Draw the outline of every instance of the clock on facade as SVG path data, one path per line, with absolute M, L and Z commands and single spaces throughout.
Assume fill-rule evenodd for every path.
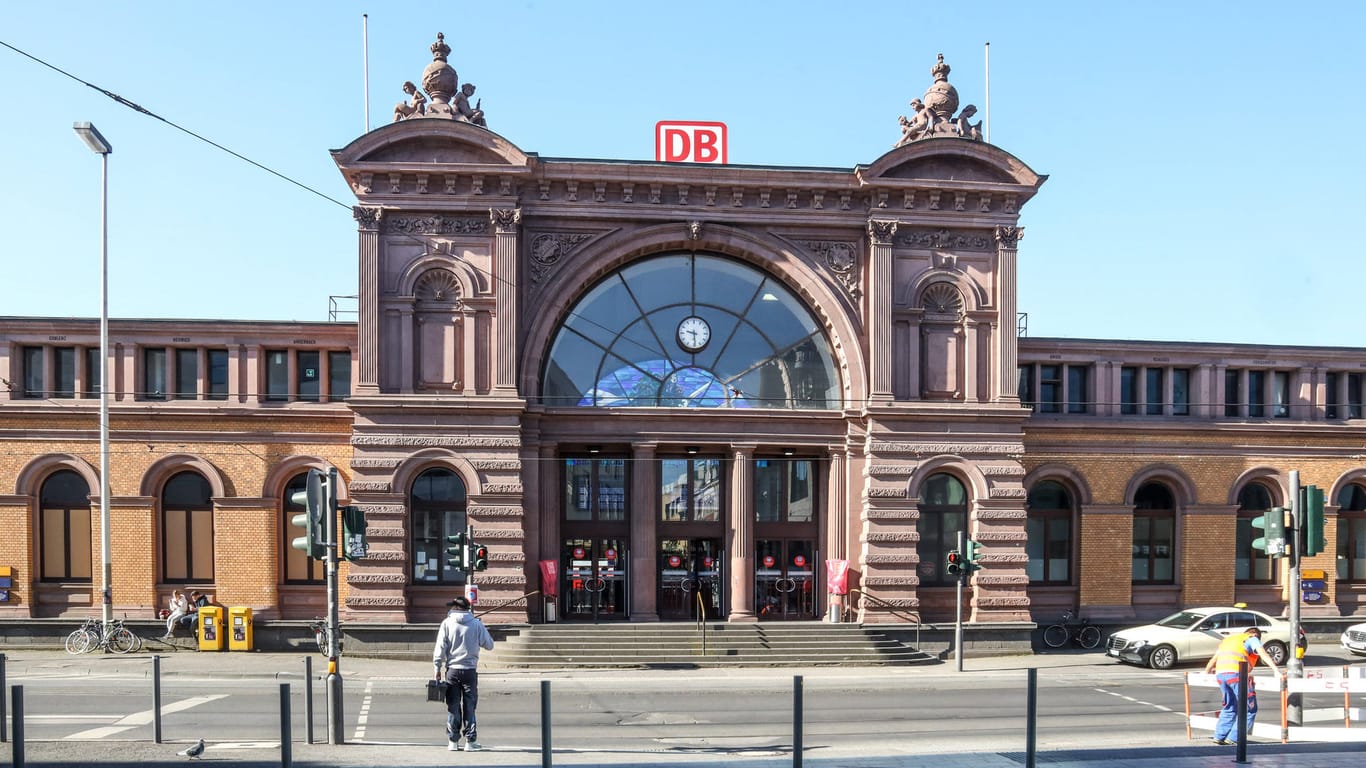
M 679 324 L 677 330 L 677 341 L 684 350 L 691 352 L 697 352 L 704 348 L 709 341 L 711 332 L 709 325 L 703 318 L 696 316 L 690 316 L 683 319 Z

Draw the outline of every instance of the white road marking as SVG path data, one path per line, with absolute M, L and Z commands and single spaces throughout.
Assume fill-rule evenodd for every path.
M 1166 706 L 1141 700 L 1125 695 L 1103 689 L 1096 688 L 1095 691 L 1120 698 L 1127 701 L 1149 707 L 1160 711 L 1178 714 L 1184 718 L 1184 713 L 1180 713 Z
M 353 741 L 362 741 L 365 734 L 369 711 L 371 707 L 373 698 L 373 681 L 367 681 L 365 689 L 364 696 L 357 719 L 357 726 L 353 736 Z
M 155 710 L 150 709 L 130 714 L 115 721 L 113 725 L 83 731 L 67 736 L 65 740 L 93 740 L 102 739 L 142 725 L 151 724 L 154 720 Z M 188 709 L 210 702 L 227 697 L 226 693 L 216 695 L 193 697 L 162 706 L 161 710 L 163 715 Z

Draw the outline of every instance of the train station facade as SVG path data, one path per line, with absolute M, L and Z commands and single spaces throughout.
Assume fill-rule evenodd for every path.
M 358 320 L 320 323 L 112 320 L 110 327 L 112 601 L 117 612 L 154 612 L 173 588 L 201 588 L 267 618 L 312 618 L 325 604 L 321 565 L 292 547 L 291 496 L 310 469 L 338 469 L 345 500 L 367 514 L 369 556 L 341 566 L 344 619 L 396 624 L 437 620 L 467 576 L 445 564 L 446 537 L 469 528 L 490 550 L 490 568 L 473 576 L 492 622 L 848 619 L 877 623 L 951 620 L 956 589 L 944 561 L 961 533 L 980 543 L 982 567 L 968 582 L 969 621 L 1007 625 L 1054 619 L 1067 607 L 1104 622 L 1151 617 L 1183 606 L 1242 602 L 1280 614 L 1289 599 L 1284 564 L 1252 548 L 1251 518 L 1288 501 L 1291 470 L 1328 493 L 1327 549 L 1304 564 L 1323 588 L 1305 596 L 1305 616 L 1366 613 L 1366 422 L 1361 415 L 1366 349 L 1028 338 L 1017 325 L 1024 208 L 1047 178 L 976 133 L 942 69 L 894 149 L 855 168 L 826 169 L 555 159 L 524 151 L 454 96 L 435 58 L 423 83 L 429 99 L 332 153 L 356 200 L 359 265 Z M 0 617 L 85 616 L 99 607 L 98 325 L 94 319 L 0 317 L 0 524 L 0 564 L 12 572 Z M 847 564 L 843 590 L 829 575 Z M 1022 268 L 1048 269 L 1043 253 Z

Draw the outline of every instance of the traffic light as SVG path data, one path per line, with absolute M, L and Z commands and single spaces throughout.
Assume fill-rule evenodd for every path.
M 1325 516 L 1324 507 L 1325 497 L 1323 489 L 1313 485 L 1301 487 L 1300 497 L 1301 527 L 1303 534 L 1301 555 L 1310 556 L 1321 553 L 1325 547 Z
M 322 473 L 314 469 L 308 472 L 305 490 L 296 492 L 290 496 L 290 503 L 305 508 L 305 513 L 292 516 L 291 521 L 293 525 L 304 529 L 305 535 L 292 540 L 291 547 L 306 552 L 310 558 L 321 559 L 326 555 L 324 520 L 324 510 L 327 505 L 326 492 Z
M 474 571 L 483 571 L 487 569 L 488 565 L 488 548 L 483 544 L 472 543 L 472 554 L 470 567 Z
M 979 562 L 980 556 L 980 544 L 976 541 L 969 539 L 965 542 L 964 564 L 965 573 L 971 573 L 982 568 Z
M 356 506 L 349 505 L 341 507 L 344 532 L 344 558 L 348 560 L 357 560 L 365 558 L 368 553 L 368 540 L 366 536 L 366 532 L 368 525 L 363 510 Z
M 463 572 L 467 570 L 469 550 L 468 549 L 466 535 L 463 531 L 446 537 L 448 544 L 446 562 L 447 567 Z
M 1251 522 L 1252 528 L 1264 530 L 1264 535 L 1253 540 L 1252 545 L 1255 549 L 1262 550 L 1270 556 L 1284 555 L 1286 551 L 1285 530 L 1285 509 L 1281 507 L 1276 507 L 1269 510 L 1264 514 L 1254 518 Z
M 958 576 L 965 572 L 964 564 L 962 554 L 956 550 L 950 550 L 947 555 L 947 572 L 949 575 Z

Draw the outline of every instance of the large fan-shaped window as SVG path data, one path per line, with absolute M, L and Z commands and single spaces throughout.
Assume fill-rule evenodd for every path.
M 838 408 L 838 379 L 830 347 L 814 317 L 784 286 L 750 266 L 715 256 L 676 253 L 635 262 L 600 281 L 575 306 L 556 335 L 544 372 L 543 389 L 546 404 L 557 406 L 651 407 Z

